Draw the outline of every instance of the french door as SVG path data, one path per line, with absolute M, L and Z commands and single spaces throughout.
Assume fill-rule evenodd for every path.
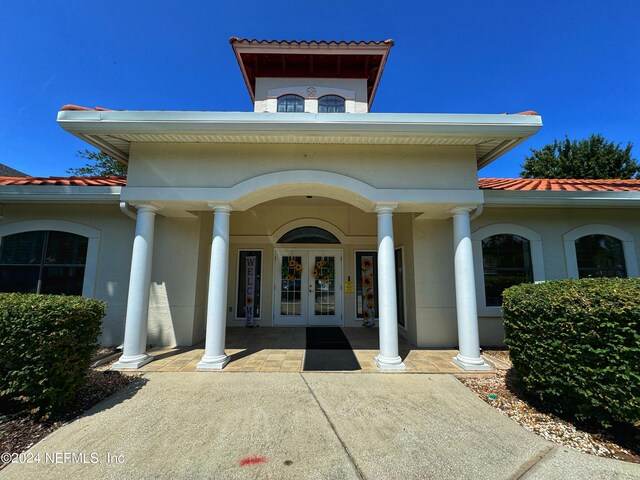
M 334 249 L 319 250 L 297 249 L 275 249 L 274 284 L 275 288 L 274 307 L 274 325 L 309 326 L 338 326 L 343 324 L 342 311 L 342 251 Z

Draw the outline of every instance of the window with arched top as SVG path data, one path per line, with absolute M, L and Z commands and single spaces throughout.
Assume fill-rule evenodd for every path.
M 318 113 L 345 113 L 345 98 L 335 95 L 326 95 L 318 99 Z
M 290 243 L 313 244 L 340 244 L 339 239 L 334 235 L 328 231 L 319 227 L 309 226 L 305 226 L 303 227 L 299 227 L 289 231 L 278 240 L 278 243 Z
M 623 245 L 622 241 L 617 238 L 608 235 L 598 234 L 594 234 L 581 237 L 575 240 L 576 257 L 578 268 L 578 278 L 597 277 L 616 277 L 627 278 L 627 273 Z
M 296 95 L 290 94 L 280 96 L 277 98 L 277 112 L 292 113 L 300 113 L 304 112 L 304 101 L 303 97 Z
M 41 230 L 42 231 L 29 231 L 3 236 L 0 243 L 0 292 L 10 292 L 77 295 L 82 296 L 89 238 L 69 232 Z
M 530 242 L 525 238 L 518 235 L 508 234 L 498 234 L 482 239 L 482 252 L 486 306 L 500 306 L 502 301 L 502 293 L 506 288 L 523 283 L 533 282 L 533 273 Z

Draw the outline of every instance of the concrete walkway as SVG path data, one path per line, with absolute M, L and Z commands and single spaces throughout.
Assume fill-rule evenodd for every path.
M 0 479 L 72 479 L 76 478 L 153 479 L 406 479 L 423 478 L 446 479 L 640 479 L 640 466 L 596 457 L 555 446 L 523 429 L 485 404 L 450 375 L 412 375 L 303 373 L 166 373 L 147 373 L 138 386 L 125 389 L 88 412 L 85 416 L 55 432 L 28 451 L 32 464 L 12 464 L 0 473 Z

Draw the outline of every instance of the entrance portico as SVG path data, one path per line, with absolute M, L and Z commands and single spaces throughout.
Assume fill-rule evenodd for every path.
M 456 206 L 451 202 L 420 202 L 425 191 L 409 192 L 416 198 L 409 203 L 406 191 L 381 190 L 349 177 L 329 172 L 309 171 L 292 171 L 250 179 L 244 183 L 263 186 L 256 190 L 241 185 L 229 188 L 223 200 L 205 202 L 213 217 L 209 260 L 204 353 L 197 370 L 221 370 L 230 361 L 225 349 L 225 329 L 230 325 L 229 314 L 235 310 L 237 297 L 233 292 L 238 283 L 233 266 L 239 253 L 238 245 L 272 255 L 271 276 L 263 274 L 260 279 L 263 296 L 270 299 L 271 309 L 262 308 L 263 316 L 259 321 L 262 325 L 329 325 L 346 326 L 345 317 L 354 316 L 353 283 L 360 281 L 358 267 L 352 263 L 355 251 L 370 250 L 376 261 L 375 313 L 379 337 L 379 349 L 375 359 L 378 370 L 403 370 L 405 366 L 398 352 L 398 333 L 410 337 L 410 331 L 399 328 L 398 301 L 406 303 L 404 290 L 399 300 L 396 280 L 398 271 L 405 271 L 403 266 L 396 267 L 396 245 L 406 248 L 408 260 L 414 256 L 407 246 L 413 243 L 412 233 L 416 221 L 433 218 L 441 222 L 449 215 L 454 215 L 453 233 L 463 253 L 455 257 L 456 297 L 462 299 L 457 309 L 460 352 L 454 363 L 465 369 L 487 369 L 479 353 L 477 316 L 470 307 L 475 301 L 475 289 L 456 279 L 469 274 L 465 269 L 474 263 L 463 241 L 468 238 L 469 212 L 473 207 L 468 204 Z M 281 232 L 289 225 L 321 224 L 332 228 L 346 244 L 332 245 L 280 245 L 274 235 L 256 235 L 258 227 L 249 225 L 253 218 L 265 223 L 266 232 Z M 128 350 L 117 368 L 138 368 L 124 362 L 128 358 L 146 358 L 146 331 L 141 325 L 127 321 Z M 201 202 L 157 198 L 147 204 L 169 216 L 180 210 L 191 211 L 202 209 Z M 361 231 L 340 232 L 340 210 L 350 222 L 362 223 Z M 149 267 L 151 260 L 134 249 L 132 264 L 143 270 Z M 394 193 L 399 202 L 377 201 L 381 196 L 393 198 Z M 460 196 L 474 199 L 478 192 L 469 191 Z M 290 276 L 282 273 L 289 262 L 293 265 Z M 401 232 L 401 245 L 395 242 L 394 230 Z M 394 228 L 394 220 L 399 214 L 402 226 Z M 408 319 L 410 329 L 414 316 L 409 308 Z M 142 209 L 137 222 L 144 220 L 146 215 Z M 268 238 L 271 245 L 263 248 L 264 238 Z M 409 264 L 406 271 L 413 272 L 416 266 Z M 458 218 L 466 219 L 466 231 Z M 262 218 L 274 217 L 273 223 Z M 230 282 L 230 270 L 235 274 Z M 409 297 L 409 305 L 416 301 Z M 134 344 L 139 351 L 131 351 Z
M 292 250 L 286 255 L 275 249 L 276 265 L 274 269 L 274 289 L 277 294 L 274 302 L 273 325 L 284 324 L 299 325 L 304 319 L 308 324 L 343 325 L 342 302 L 344 293 L 342 287 L 342 256 L 339 250 L 309 251 Z M 220 370 L 230 361 L 224 350 L 225 341 L 228 279 L 228 264 L 230 236 L 229 219 L 232 205 L 215 202 L 208 202 L 214 211 L 213 233 L 207 314 L 205 353 L 197 366 L 197 370 Z M 397 308 L 395 277 L 395 261 L 393 235 L 393 211 L 398 204 L 384 202 L 375 205 L 378 218 L 378 263 L 379 267 L 378 284 L 380 352 L 376 359 L 379 370 L 401 370 L 405 368 L 398 353 Z M 287 272 L 285 280 L 278 270 L 281 265 Z M 316 279 L 318 270 L 324 272 Z M 316 189 L 323 187 L 315 183 Z

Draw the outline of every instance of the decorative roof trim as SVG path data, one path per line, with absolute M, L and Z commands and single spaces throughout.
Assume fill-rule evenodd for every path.
M 280 40 L 250 39 L 232 36 L 229 40 L 230 45 L 239 44 L 245 45 L 298 46 L 338 46 L 342 45 L 347 46 L 379 46 L 384 45 L 390 47 L 394 45 L 394 41 L 390 39 L 379 41 L 350 40 L 348 41 L 340 40 L 342 41 L 310 40 L 303 40 L 299 41 L 291 40 Z

